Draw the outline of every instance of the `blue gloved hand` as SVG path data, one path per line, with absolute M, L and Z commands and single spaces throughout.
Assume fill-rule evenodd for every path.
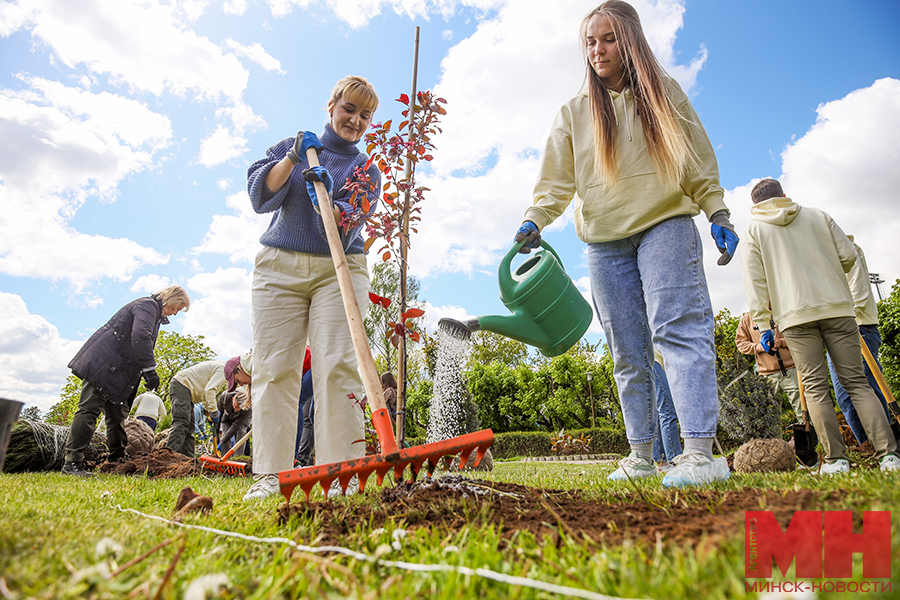
M 318 166 L 307 169 L 303 171 L 303 176 L 307 184 L 307 189 L 313 205 L 317 213 L 321 214 L 315 188 L 314 182 L 318 181 L 324 184 L 328 193 L 331 194 L 333 187 L 333 181 L 329 173 L 325 167 Z
M 775 342 L 774 341 L 774 334 L 772 330 L 766 330 L 761 334 L 760 343 L 764 351 L 768 354 L 773 355 Z
M 214 411 L 216 412 L 210 413 L 210 421 L 213 423 L 218 424 L 220 419 L 220 412 L 218 411 Z
M 739 239 L 735 232 L 734 228 L 729 219 L 727 210 L 720 210 L 712 216 L 711 234 L 722 256 L 718 259 L 717 264 L 721 266 L 728 264 L 735 254 Z
M 299 164 L 305 155 L 307 150 L 311 147 L 321 150 L 323 145 L 314 133 L 310 132 L 300 131 L 296 136 L 293 148 L 288 152 L 287 156 L 291 161 L 295 165 Z
M 525 254 L 530 253 L 531 249 L 538 248 L 540 247 L 541 239 L 540 233 L 536 225 L 531 221 L 525 221 L 520 227 L 515 235 L 514 242 L 517 243 L 523 240 L 526 240 L 519 252 Z

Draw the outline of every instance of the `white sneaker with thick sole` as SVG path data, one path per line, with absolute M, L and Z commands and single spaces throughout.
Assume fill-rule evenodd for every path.
M 657 469 L 653 464 L 634 455 L 629 455 L 618 462 L 619 467 L 607 477 L 609 481 L 622 481 L 630 479 L 635 479 L 658 476 Z
M 358 477 L 354 475 L 349 482 L 346 492 L 343 491 L 340 483 L 337 479 L 333 481 L 326 495 L 327 498 L 332 498 L 344 495 L 345 496 L 351 496 L 357 494 L 359 490 Z
M 279 478 L 277 474 L 261 474 L 253 476 L 255 481 L 244 496 L 242 500 L 247 501 L 257 499 L 265 499 L 280 492 Z
M 820 473 L 824 475 L 843 474 L 850 473 L 850 465 L 848 460 L 844 459 L 838 459 L 832 463 L 826 463 L 821 466 Z
M 666 474 L 662 482 L 663 487 L 683 487 L 709 484 L 714 482 L 727 480 L 730 476 L 727 460 L 723 457 L 716 458 L 711 461 L 702 453 L 691 452 L 682 454 L 674 458 L 672 462 L 673 466 Z
M 886 455 L 880 462 L 880 470 L 887 471 L 900 470 L 900 457 L 893 455 Z

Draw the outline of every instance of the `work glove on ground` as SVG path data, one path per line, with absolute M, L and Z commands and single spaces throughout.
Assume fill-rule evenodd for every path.
M 531 249 L 539 248 L 541 241 L 541 235 L 536 225 L 531 221 L 525 221 L 520 227 L 515 235 L 514 242 L 518 243 L 523 240 L 526 240 L 519 252 L 527 254 L 530 253 Z
M 306 182 L 308 194 L 317 213 L 321 214 L 315 187 L 314 182 L 318 181 L 324 184 L 328 193 L 331 194 L 333 187 L 333 181 L 329 173 L 325 167 L 317 166 L 319 167 L 312 167 L 303 171 L 303 176 Z
M 770 355 L 774 355 L 775 342 L 774 338 L 774 334 L 772 330 L 766 330 L 761 334 L 760 343 L 764 351 Z
M 155 369 L 142 372 L 142 376 L 145 382 L 148 391 L 153 391 L 157 390 L 160 384 L 160 379 Z
M 721 266 L 728 264 L 735 254 L 739 239 L 735 232 L 734 227 L 729 219 L 729 214 L 727 210 L 721 210 L 713 214 L 711 221 L 711 233 L 717 247 L 722 255 L 716 263 Z
M 293 148 L 288 152 L 287 156 L 291 161 L 295 165 L 299 164 L 305 155 L 307 150 L 311 147 L 315 148 L 317 151 L 322 149 L 323 145 L 313 132 L 299 131 L 296 137 Z

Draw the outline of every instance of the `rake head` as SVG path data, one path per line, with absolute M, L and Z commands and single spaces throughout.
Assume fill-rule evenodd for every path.
M 316 483 L 320 483 L 326 494 L 336 479 L 345 493 L 353 476 L 359 477 L 359 490 L 363 492 L 366 481 L 372 473 L 376 474 L 377 484 L 381 485 L 386 474 L 393 469 L 395 482 L 402 481 L 405 468 L 410 465 L 411 477 L 410 481 L 414 482 L 424 463 L 427 470 L 427 476 L 431 476 L 441 459 L 459 454 L 460 469 L 464 468 L 472 451 L 477 450 L 474 465 L 479 464 L 488 448 L 494 441 L 494 433 L 488 429 L 445 440 L 408 448 L 400 449 L 398 453 L 370 455 L 357 459 L 284 471 L 279 473 L 279 482 L 282 493 L 289 504 L 294 489 L 298 486 L 304 491 L 307 502 Z
M 201 470 L 205 469 L 229 475 L 238 476 L 247 476 L 246 468 L 247 464 L 243 462 L 233 461 L 217 458 L 213 456 L 204 455 L 199 457 Z

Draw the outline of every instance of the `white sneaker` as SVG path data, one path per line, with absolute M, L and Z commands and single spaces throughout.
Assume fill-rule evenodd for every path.
M 711 461 L 703 453 L 689 452 L 675 457 L 672 462 L 673 467 L 664 477 L 662 483 L 663 487 L 680 487 L 709 484 L 714 482 L 727 480 L 730 476 L 727 460 L 723 457 L 717 458 Z
M 900 470 L 900 457 L 893 455 L 887 455 L 881 460 L 880 465 L 880 469 L 884 471 Z
M 845 474 L 850 472 L 850 465 L 848 460 L 844 459 L 838 459 L 832 463 L 826 463 L 821 466 L 820 473 L 824 475 Z
M 653 464 L 634 455 L 629 455 L 618 462 L 619 468 L 608 476 L 608 480 L 613 481 L 621 481 L 630 479 L 635 479 L 649 477 L 656 477 L 657 471 Z
M 671 463 L 667 462 L 661 462 L 656 465 L 657 471 L 660 474 L 664 474 L 669 472 L 673 467 Z
M 265 499 L 280 492 L 280 488 L 279 479 L 277 474 L 260 474 L 253 477 L 255 481 L 244 496 L 242 500 L 247 501 L 257 499 Z
M 326 495 L 326 498 L 333 498 L 339 496 L 351 496 L 357 494 L 359 485 L 357 476 L 353 476 L 348 484 L 346 492 L 344 492 L 338 479 L 335 479 L 332 483 Z

